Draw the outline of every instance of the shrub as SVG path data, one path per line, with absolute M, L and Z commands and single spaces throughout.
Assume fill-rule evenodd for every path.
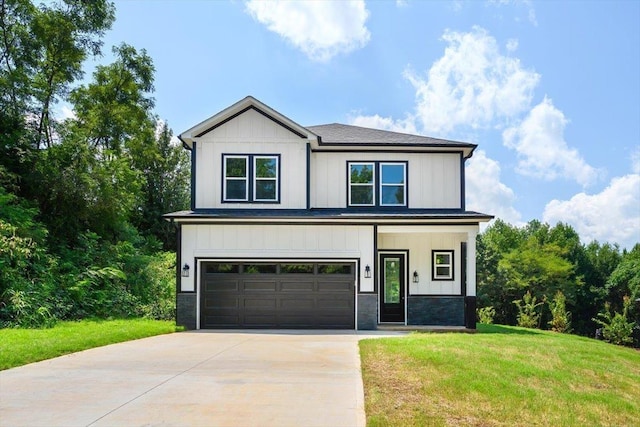
M 496 312 L 494 308 L 495 307 L 489 306 L 487 307 L 482 307 L 477 309 L 477 316 L 479 323 L 484 324 L 493 324 Z
M 537 328 L 540 324 L 540 313 L 538 313 L 537 308 L 543 304 L 543 302 L 536 303 L 537 299 L 536 297 L 532 295 L 530 291 L 527 291 L 522 300 L 517 300 L 512 302 L 517 306 L 518 311 L 517 320 L 518 327 Z
M 633 331 L 636 323 L 628 320 L 628 312 L 631 305 L 631 299 L 627 296 L 623 296 L 623 313 L 615 312 L 611 313 L 609 301 L 605 303 L 605 308 L 604 312 L 599 313 L 597 318 L 592 319 L 597 323 L 602 326 L 602 335 L 605 341 L 618 345 L 630 345 L 633 341 Z
M 549 301 L 548 303 L 552 318 L 548 323 L 552 331 L 563 333 L 569 333 L 571 329 L 570 325 L 571 313 L 566 310 L 566 296 L 559 290 L 554 297 L 553 301 Z

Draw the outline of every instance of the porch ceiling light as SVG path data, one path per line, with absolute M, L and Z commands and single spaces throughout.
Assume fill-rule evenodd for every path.
M 413 283 L 419 283 L 419 275 L 417 271 L 414 271 L 413 274 Z
M 190 266 L 186 263 L 185 263 L 182 269 L 182 277 L 189 277 Z
M 364 271 L 364 277 L 367 278 L 371 278 L 371 269 L 369 265 L 366 265 Z

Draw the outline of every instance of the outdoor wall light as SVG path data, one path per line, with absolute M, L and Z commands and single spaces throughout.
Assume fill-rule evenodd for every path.
M 190 267 L 187 263 L 185 263 L 182 269 L 182 277 L 189 277 L 189 273 Z
M 367 278 L 371 278 L 371 270 L 369 265 L 366 265 L 364 271 L 364 277 Z
M 413 274 L 413 283 L 419 283 L 419 275 L 417 271 L 414 271 Z

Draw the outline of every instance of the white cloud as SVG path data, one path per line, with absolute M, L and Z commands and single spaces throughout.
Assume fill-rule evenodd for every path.
M 551 224 L 561 221 L 572 225 L 579 234 L 585 243 L 594 240 L 604 242 L 617 243 L 626 248 L 631 249 L 635 243 L 640 243 L 640 174 L 631 174 L 620 177 L 614 178 L 607 187 L 601 193 L 590 195 L 583 192 L 575 195 L 567 201 L 553 200 L 546 205 L 543 215 L 543 220 Z
M 442 38 L 448 45 L 443 56 L 434 63 L 424 78 L 410 68 L 405 69 L 404 76 L 416 89 L 416 117 L 422 125 L 424 132 L 430 134 L 445 135 L 458 126 L 466 126 L 476 129 L 500 126 L 527 110 L 530 106 L 534 90 L 539 80 L 540 76 L 532 70 L 523 69 L 518 58 L 503 55 L 495 39 L 485 30 L 479 27 L 474 27 L 472 32 L 463 33 L 446 30 Z
M 365 6 L 364 0 L 344 1 L 306 1 L 302 2 L 282 1 L 249 0 L 246 4 L 246 10 L 252 17 L 266 26 L 269 30 L 278 34 L 303 52 L 312 60 L 324 62 L 339 54 L 349 53 L 366 45 L 370 38 L 370 33 L 365 25 L 369 13 Z
M 366 116 L 360 115 L 349 118 L 349 123 L 352 125 L 370 128 L 414 134 L 418 133 L 415 127 L 414 121 L 410 116 L 403 120 L 395 120 L 390 117 L 382 117 L 376 114 L 372 116 Z
M 597 180 L 600 172 L 585 162 L 585 161 L 575 148 L 570 148 L 564 139 L 564 128 L 568 122 L 563 113 L 554 106 L 552 101 L 546 97 L 543 101 L 532 109 L 524 120 L 516 126 L 506 129 L 503 133 L 503 141 L 505 146 L 516 150 L 519 159 L 517 171 L 524 175 L 548 180 L 552 180 L 562 177 L 575 181 L 584 186 L 590 185 Z
M 517 39 L 509 39 L 507 42 L 506 47 L 507 51 L 512 52 L 513 52 L 518 49 L 519 43 Z
M 516 197 L 513 190 L 500 181 L 500 166 L 498 162 L 489 158 L 483 150 L 476 150 L 472 158 L 467 161 L 465 173 L 466 178 L 465 182 L 466 186 L 467 205 L 467 209 L 481 212 L 493 215 L 515 225 L 521 225 L 521 214 L 513 207 Z

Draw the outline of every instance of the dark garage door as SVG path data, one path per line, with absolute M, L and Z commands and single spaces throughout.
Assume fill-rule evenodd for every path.
M 245 262 L 241 263 L 203 262 L 201 282 L 202 289 L 201 302 L 201 328 L 240 328 L 355 329 L 354 263 L 323 262 L 295 262 L 265 263 Z

